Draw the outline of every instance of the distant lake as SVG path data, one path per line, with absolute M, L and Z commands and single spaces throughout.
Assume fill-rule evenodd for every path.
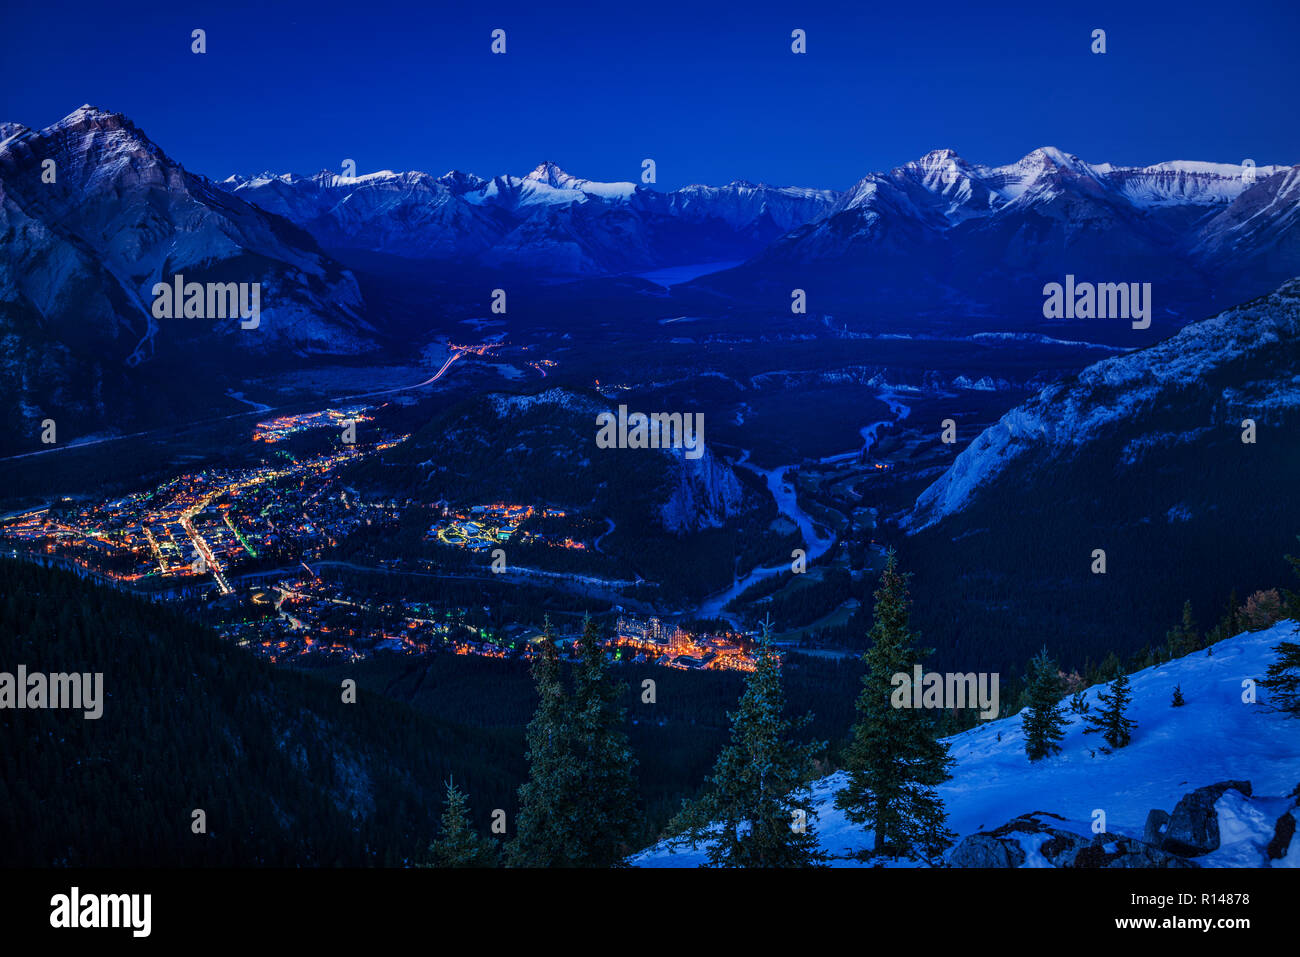
M 635 274 L 635 276 L 666 287 L 677 285 L 708 274 L 725 270 L 740 265 L 742 261 L 722 261 L 676 266 Z

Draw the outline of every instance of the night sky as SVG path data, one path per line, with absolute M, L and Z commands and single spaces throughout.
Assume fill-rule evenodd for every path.
M 877 4 L 647 2 L 573 6 L 550 3 L 234 2 L 162 4 L 79 2 L 18 5 L 0 12 L 0 118 L 42 128 L 86 102 L 125 113 L 186 168 L 220 179 L 232 173 L 337 171 L 351 157 L 361 173 L 382 169 L 524 174 L 546 158 L 587 179 L 636 181 L 643 157 L 657 160 L 659 189 L 738 179 L 844 189 L 868 171 L 888 169 L 936 148 L 951 147 L 972 162 L 1005 164 L 1042 145 L 1056 146 L 1092 162 L 1140 165 L 1174 159 L 1300 163 L 1300 123 L 1295 122 L 1300 5 L 1293 0 L 1090 4 L 931 2 Z M 491 30 L 507 30 L 507 55 L 490 54 Z M 790 52 L 792 29 L 807 30 L 808 55 Z M 190 31 L 206 29 L 208 53 L 192 55 Z M 1107 54 L 1090 53 L 1092 29 L 1107 30 Z

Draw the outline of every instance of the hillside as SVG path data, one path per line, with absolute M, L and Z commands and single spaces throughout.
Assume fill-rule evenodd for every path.
M 1268 858 L 1266 850 L 1282 814 L 1295 811 L 1300 797 L 1300 720 L 1268 710 L 1264 696 L 1254 705 L 1242 703 L 1242 680 L 1263 678 L 1278 643 L 1300 632 L 1296 622 L 1284 621 L 1265 631 L 1242 634 L 1173 661 L 1130 676 L 1133 699 L 1129 715 L 1138 722 L 1131 745 L 1108 756 L 1098 751 L 1096 737 L 1084 737 L 1082 718 L 1071 714 L 1060 754 L 1031 764 L 1025 755 L 1020 716 L 1006 716 L 947 739 L 955 763 L 952 780 L 938 789 L 948 812 L 948 826 L 962 839 L 1000 829 L 1017 817 L 1031 814 L 1054 829 L 1091 838 L 1091 821 L 1098 808 L 1106 813 L 1106 845 L 1128 848 L 1141 841 L 1150 810 L 1173 811 L 1183 796 L 1196 789 L 1226 781 L 1250 781 L 1253 798 L 1229 788 L 1214 803 L 1218 816 L 1219 849 L 1191 860 L 1203 867 L 1300 867 L 1300 840 L 1289 840 L 1284 857 Z M 847 821 L 833 806 L 833 796 L 845 783 L 842 772 L 818 781 L 814 789 L 820 844 L 840 867 L 857 865 L 854 855 L 870 846 L 872 835 Z M 696 866 L 704 860 L 703 849 L 673 848 L 666 841 L 633 858 L 636 865 L 651 867 Z M 1032 846 L 1036 826 L 1021 822 L 1003 833 Z M 1052 866 L 1041 854 L 1028 853 L 1022 866 Z M 1169 705 L 1175 684 L 1181 687 L 1187 703 L 1178 709 Z M 1094 686 L 1085 693 L 1091 707 L 1098 708 L 1097 693 L 1105 686 Z
M 5 835 L 1 866 L 355 866 L 419 861 L 435 832 L 444 782 L 451 774 L 467 790 L 482 827 L 493 807 L 512 807 L 521 746 L 517 732 L 461 728 L 363 690 L 355 704 L 343 704 L 339 684 L 272 667 L 189 622 L 180 612 L 84 582 L 69 573 L 0 560 L 0 661 L 7 672 L 24 663 L 30 672 L 102 672 L 105 703 L 99 720 L 85 720 L 80 711 L 0 709 L 0 832 Z M 191 833 L 191 813 L 198 807 L 206 812 L 207 834 Z
M 1191 599 L 1199 621 L 1216 619 L 1234 589 L 1242 600 L 1252 591 L 1278 585 L 1286 573 L 1279 556 L 1294 549 L 1300 510 L 1294 491 L 1300 472 L 1300 447 L 1294 440 L 1300 417 L 1300 282 L 1290 281 L 1275 292 L 1207 319 L 1148 349 L 1106 359 L 1041 391 L 976 437 L 917 499 L 915 507 L 896 518 L 908 536 L 898 542 L 906 564 L 917 571 L 916 588 L 931 598 L 918 612 L 918 626 L 939 642 L 940 655 L 960 648 L 986 664 L 1020 665 L 1050 635 L 1049 642 L 1075 667 L 1112 649 L 1122 653 L 1136 650 L 1177 621 L 1184 600 Z M 1093 549 L 1106 551 L 1106 574 L 1093 574 Z

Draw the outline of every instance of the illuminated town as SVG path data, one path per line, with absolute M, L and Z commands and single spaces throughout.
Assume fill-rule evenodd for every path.
M 467 607 L 438 607 L 418 602 L 372 604 L 349 596 L 339 584 L 322 580 L 304 565 L 297 576 L 276 579 L 268 584 L 254 586 L 220 630 L 228 638 L 275 663 L 307 655 L 356 661 L 380 652 L 415 655 L 444 651 L 464 655 L 504 658 L 525 646 L 516 636 L 517 628 L 507 637 L 467 621 Z
M 150 490 L 102 504 L 59 503 L 22 514 L 0 527 L 0 534 L 8 544 L 59 558 L 97 576 L 118 582 L 212 580 L 222 595 L 231 594 L 230 574 L 236 569 L 266 554 L 300 559 L 314 557 L 362 525 L 395 518 L 393 504 L 350 502 L 346 489 L 335 490 L 332 474 L 341 466 L 367 454 L 396 446 L 403 438 L 396 438 L 365 447 L 347 446 L 343 450 L 307 459 L 240 469 L 220 469 L 182 475 Z
M 189 604 L 224 637 L 273 662 L 314 657 L 357 661 L 379 652 L 413 655 L 444 653 L 502 658 L 532 656 L 539 629 L 493 616 L 488 607 L 447 601 L 426 603 L 399 596 L 380 600 L 322 572 L 328 567 L 429 575 L 438 569 L 429 559 L 370 556 L 371 566 L 338 560 L 340 545 L 364 537 L 384 539 L 399 531 L 404 513 L 435 515 L 422 538 L 427 544 L 478 553 L 507 543 L 580 551 L 605 528 L 605 522 L 552 507 L 501 502 L 468 506 L 367 497 L 348 485 L 342 467 L 403 442 L 407 436 L 389 436 L 368 445 L 344 444 L 338 450 L 297 459 L 285 450 L 256 465 L 186 472 L 150 488 L 101 503 L 65 499 L 12 516 L 0 524 L 0 540 L 10 554 L 61 565 L 114 585 Z M 607 648 L 615 659 L 689 670 L 753 670 L 749 635 L 727 632 L 694 635 L 656 618 L 640 619 L 621 617 Z M 259 424 L 253 440 L 272 445 L 309 428 L 341 428 L 365 410 L 347 408 L 273 419 Z M 567 656 L 579 631 L 556 634 Z
M 686 670 L 722 670 L 753 671 L 756 665 L 752 652 L 754 635 L 750 633 L 728 632 L 694 635 L 654 617 L 643 619 L 620 617 L 616 623 L 613 645 L 636 652 L 633 662 L 651 661 L 664 666 Z
M 350 423 L 368 422 L 373 420 L 373 416 L 365 414 L 370 410 L 364 406 L 355 406 L 337 410 L 332 409 L 296 415 L 287 415 L 257 424 L 253 436 L 254 440 L 271 444 L 283 441 L 290 436 L 312 429 L 325 428 L 343 429 Z
M 548 519 L 565 518 L 567 514 L 564 510 L 502 503 L 479 505 L 460 510 L 445 508 L 442 519 L 431 527 L 426 537 L 444 544 L 479 551 L 491 548 L 507 541 L 516 535 L 527 521 L 535 516 Z M 521 541 L 554 544 L 564 548 L 585 549 L 586 544 L 569 537 L 557 538 L 535 530 L 527 530 L 520 537 Z

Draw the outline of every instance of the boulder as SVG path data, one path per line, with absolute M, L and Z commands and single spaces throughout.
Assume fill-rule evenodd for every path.
M 1271 860 L 1284 859 L 1288 854 L 1297 829 L 1296 818 L 1293 811 L 1287 811 L 1280 816 L 1275 824 L 1274 833 L 1266 849 L 1267 856 Z
M 952 851 L 949 858 L 949 864 L 954 867 L 969 868 L 1018 868 L 1025 862 L 1026 854 L 1016 840 L 996 837 L 992 834 L 978 833 L 963 839 Z
M 1149 813 L 1145 822 L 1143 839 L 1144 843 L 1157 847 L 1161 845 L 1170 817 L 1169 813 L 1160 809 L 1152 809 Z
M 1214 851 L 1220 846 L 1219 821 L 1214 805 L 1227 790 L 1235 789 L 1247 797 L 1253 795 L 1250 781 L 1225 781 L 1196 789 L 1182 797 L 1170 817 L 1160 848 L 1182 856 L 1196 856 Z
M 1067 849 L 1052 861 L 1056 867 L 1118 869 L 1189 868 L 1197 866 L 1182 857 L 1136 839 L 1108 834 L 1100 834 L 1085 846 Z
M 1037 862 L 1060 868 L 1182 868 L 1196 866 L 1176 855 L 1132 838 L 1109 834 L 1087 836 L 1056 825 L 1054 821 L 1064 822 L 1064 818 L 1045 812 L 1034 812 L 1016 818 L 993 831 L 969 836 L 953 850 L 948 863 L 955 867 L 1009 868 L 1025 866 L 1028 859 L 1026 846 L 1037 849 Z

